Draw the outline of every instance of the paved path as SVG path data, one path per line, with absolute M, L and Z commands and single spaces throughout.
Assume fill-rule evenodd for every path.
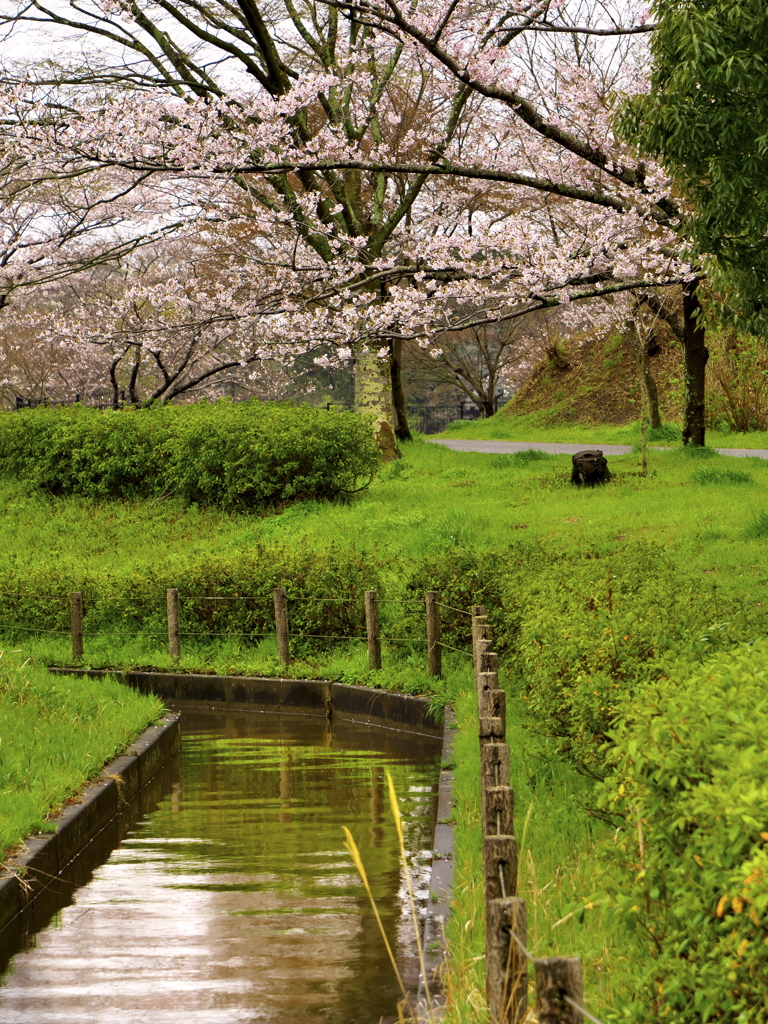
M 585 449 L 597 447 L 607 456 L 630 454 L 635 450 L 631 445 L 596 445 L 561 443 L 495 441 L 495 440 L 439 439 L 426 438 L 431 443 L 442 445 L 456 451 L 507 454 L 533 449 L 553 454 L 572 454 Z M 717 450 L 720 454 L 738 457 L 753 457 L 768 459 L 768 449 L 732 449 L 722 448 Z

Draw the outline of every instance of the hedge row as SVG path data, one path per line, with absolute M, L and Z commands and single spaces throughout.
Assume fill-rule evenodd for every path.
M 380 466 L 380 455 L 368 422 L 355 414 L 256 401 L 102 411 L 81 407 L 29 410 L 0 416 L 0 472 L 29 482 L 54 495 L 79 495 L 100 499 L 175 495 L 185 502 L 235 509 L 261 510 L 300 500 L 333 499 L 368 486 Z
M 717 656 L 695 672 L 683 663 L 624 706 L 606 751 L 611 774 L 599 787 L 602 809 L 616 816 L 621 826 L 605 850 L 604 892 L 627 931 L 637 986 L 621 1007 L 622 1019 L 697 1024 L 718 1021 L 760 1024 L 766 1020 L 768 1000 L 768 642 L 764 640 Z

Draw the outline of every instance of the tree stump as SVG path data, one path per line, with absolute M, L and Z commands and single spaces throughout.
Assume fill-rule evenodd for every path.
M 571 483 L 577 486 L 586 486 L 591 487 L 608 482 L 613 477 L 607 467 L 607 462 L 601 450 L 585 450 L 572 455 L 572 461 L 573 467 L 571 477 Z

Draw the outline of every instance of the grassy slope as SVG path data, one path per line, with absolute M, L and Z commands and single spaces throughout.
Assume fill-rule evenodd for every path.
M 105 762 L 121 750 L 162 713 L 162 705 L 154 698 L 142 696 L 112 680 L 98 681 L 51 675 L 41 666 L 25 662 L 17 652 L 0 654 L 0 860 L 33 829 L 46 831 L 49 816 L 78 791 L 84 782 L 98 774 Z
M 637 455 L 610 458 L 615 482 L 607 489 L 576 491 L 568 485 L 569 456 L 559 456 L 525 464 L 513 457 L 460 453 L 418 442 L 408 448 L 405 459 L 390 466 L 367 492 L 349 505 L 304 504 L 267 519 L 183 509 L 161 503 L 94 505 L 78 500 L 50 500 L 6 482 L 0 489 L 0 590 L 6 589 L 3 572 L 23 573 L 50 566 L 48 586 L 51 597 L 65 599 L 78 572 L 85 569 L 108 580 L 119 569 L 130 587 L 131 572 L 165 560 L 235 558 L 256 540 L 320 550 L 344 544 L 376 555 L 389 597 L 402 596 L 403 563 L 467 546 L 497 551 L 519 541 L 568 551 L 594 549 L 619 555 L 627 542 L 640 541 L 660 546 L 697 579 L 710 583 L 714 571 L 724 593 L 749 603 L 762 601 L 766 579 L 763 567 L 764 540 L 744 533 L 768 506 L 768 462 L 756 459 L 697 459 L 682 451 L 650 453 L 648 478 L 639 477 Z M 229 639 L 196 651 L 189 644 L 184 667 L 280 672 L 271 638 L 258 647 L 244 647 Z M 129 637 L 89 642 L 88 658 L 93 663 L 168 665 L 163 639 L 136 641 Z M 44 657 L 60 661 L 69 658 L 67 636 L 31 639 L 24 646 Z M 748 481 L 737 485 L 725 479 L 696 483 L 703 465 L 720 472 L 729 469 L 748 474 Z M 365 671 L 362 647 L 341 652 L 343 667 L 352 673 Z M 12 625 L 12 607 L 6 607 L 0 628 Z M 305 672 L 318 671 L 319 662 L 306 665 Z M 167 586 L 175 585 L 169 568 Z
M 488 420 L 456 421 L 436 437 L 454 439 L 503 440 L 522 442 L 574 443 L 595 446 L 602 444 L 631 445 L 639 446 L 641 442 L 641 426 L 639 421 L 618 425 L 614 424 L 566 423 L 553 424 L 547 422 L 537 413 L 522 414 L 518 415 L 508 411 L 509 406 Z M 735 449 L 768 449 L 768 432 L 739 433 L 708 430 L 706 434 L 706 444 L 714 448 Z M 648 441 L 653 445 L 676 444 L 662 439 Z
M 609 338 L 598 338 L 581 348 L 577 339 L 565 346 L 563 361 L 543 360 L 512 401 L 490 420 L 456 421 L 437 437 L 575 443 L 588 445 L 611 444 L 640 445 L 641 438 L 638 372 L 630 349 L 616 336 Z M 649 364 L 659 392 L 661 413 L 665 423 L 680 425 L 682 420 L 682 358 L 679 345 L 667 334 L 660 339 L 659 351 Z M 768 448 L 768 432 L 737 433 L 707 430 L 707 444 L 717 448 Z

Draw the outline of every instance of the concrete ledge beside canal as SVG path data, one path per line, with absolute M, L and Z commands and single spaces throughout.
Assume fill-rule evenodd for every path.
M 121 808 L 137 797 L 156 774 L 180 749 L 179 715 L 168 713 L 160 724 L 147 728 L 127 750 L 103 768 L 101 776 L 85 787 L 52 821 L 56 828 L 52 834 L 28 837 L 24 842 L 22 850 L 0 866 L 0 944 L 3 930 L 31 906 L 47 890 L 58 882 L 69 865 L 84 849 L 119 813 Z

